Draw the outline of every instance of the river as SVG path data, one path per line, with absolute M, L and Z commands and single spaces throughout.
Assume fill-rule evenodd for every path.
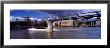
M 63 28 L 55 28 L 61 31 L 53 31 L 53 39 L 101 39 L 101 27 L 75 27 L 77 28 L 71 27 L 67 27 Z M 10 38 L 13 39 L 48 39 L 48 32 L 44 31 L 43 32 L 39 31 L 35 31 L 33 32 L 26 29 L 18 29 L 14 28 L 16 29 L 11 29 L 10 34 Z M 30 32 L 31 32 L 31 33 L 30 34 Z

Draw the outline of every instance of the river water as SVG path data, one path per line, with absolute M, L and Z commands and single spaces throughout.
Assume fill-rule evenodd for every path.
M 71 27 L 67 27 L 63 28 L 55 28 L 60 31 L 53 31 L 53 39 L 101 39 L 101 27 L 75 27 L 77 28 Z M 41 31 L 35 31 L 33 32 L 26 29 L 11 29 L 10 34 L 10 38 L 13 39 L 48 39 L 48 32 L 44 31 L 43 32 Z

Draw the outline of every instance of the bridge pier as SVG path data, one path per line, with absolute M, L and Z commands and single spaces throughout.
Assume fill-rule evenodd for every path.
M 46 20 L 46 21 L 48 25 L 47 31 L 48 33 L 48 39 L 52 39 L 53 37 L 53 29 L 52 22 L 48 20 Z

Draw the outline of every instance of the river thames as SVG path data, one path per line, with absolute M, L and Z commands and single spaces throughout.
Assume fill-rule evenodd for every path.
M 53 28 L 57 30 L 53 31 L 53 39 L 101 39 L 101 27 L 75 27 L 77 28 L 71 27 L 66 27 L 62 28 Z M 48 32 L 44 31 L 35 31 L 33 32 L 26 29 L 21 29 L 23 28 L 19 29 L 14 28 L 16 29 L 11 29 L 10 34 L 10 38 L 13 39 L 48 39 Z

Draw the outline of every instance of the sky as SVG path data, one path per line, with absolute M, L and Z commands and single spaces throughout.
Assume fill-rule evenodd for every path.
M 45 13 L 40 11 L 32 10 L 14 10 L 10 11 L 10 16 L 19 17 L 17 16 L 22 17 L 26 17 L 27 16 L 35 18 L 41 18 L 49 16 L 52 16 L 52 14 Z
M 17 17 L 22 19 L 27 16 L 31 18 L 32 19 L 40 19 L 38 20 L 43 19 L 46 17 L 50 17 L 61 16 L 69 15 L 78 14 L 83 12 L 83 13 L 95 11 L 99 11 L 99 9 L 93 9 L 79 10 L 26 10 L 22 9 L 24 10 L 11 9 L 10 12 L 10 16 L 11 20 L 15 20 L 16 17 L 17 19 Z

